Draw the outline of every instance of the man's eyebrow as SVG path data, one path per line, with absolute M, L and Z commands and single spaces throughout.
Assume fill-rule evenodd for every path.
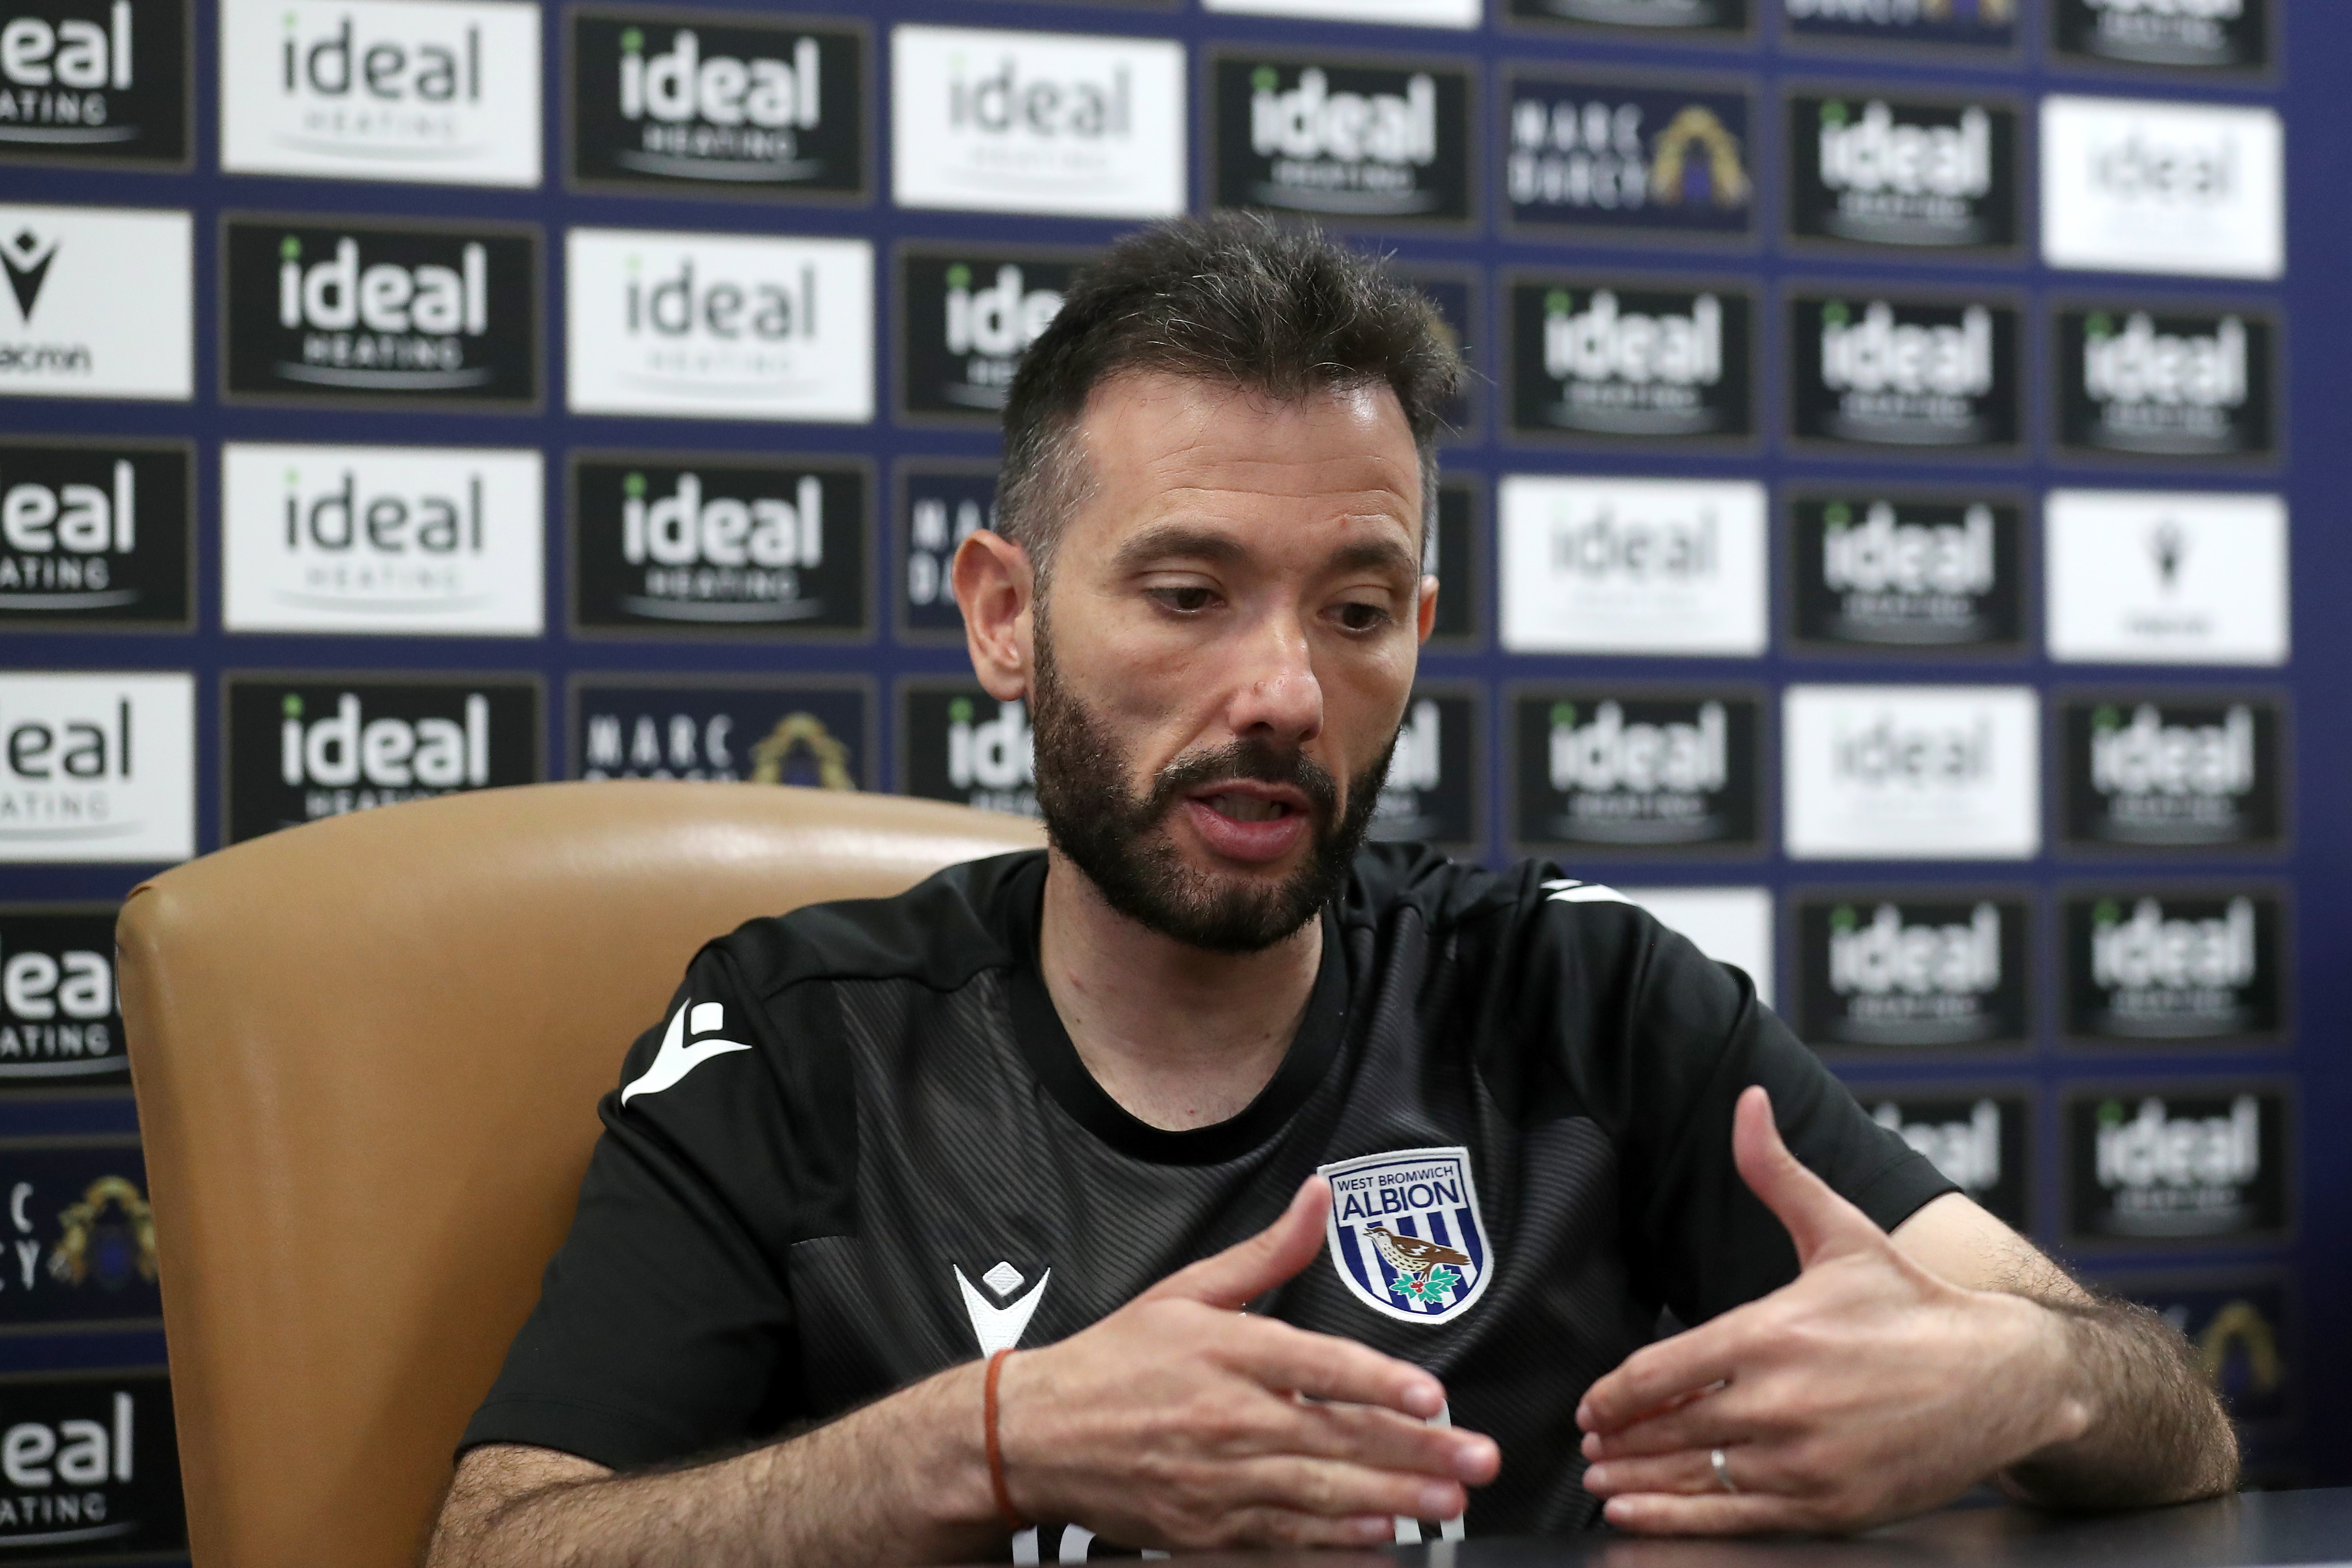
M 1155 563 L 1174 558 L 1199 560 L 1224 565 L 1239 561 L 1247 553 L 1244 545 L 1225 533 L 1174 522 L 1148 528 L 1123 544 L 1112 562 L 1115 572 L 1125 574 Z
M 1418 580 L 1422 571 L 1422 560 L 1394 540 L 1380 539 L 1355 542 L 1343 546 L 1334 552 L 1328 566 L 1329 571 L 1342 574 L 1368 570 L 1387 572 Z

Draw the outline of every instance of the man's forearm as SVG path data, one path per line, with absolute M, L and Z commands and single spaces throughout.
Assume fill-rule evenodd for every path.
M 2077 1381 L 2076 1394 L 2088 1404 L 2093 1416 L 2082 1437 L 2038 1452 L 2006 1473 L 2011 1489 L 2032 1501 L 2061 1508 L 2128 1507 L 2186 1501 L 2224 1493 L 2236 1486 L 2239 1467 L 2235 1433 L 2181 1334 L 2151 1310 L 2108 1296 L 2040 1300 L 2059 1321 Z
M 803 1436 L 705 1465 L 656 1473 L 548 1480 L 520 1492 L 489 1464 L 462 1471 L 433 1542 L 429 1568 L 515 1568 L 561 1563 L 568 1568 L 617 1568 L 653 1562 L 691 1562 L 702 1568 L 774 1568 L 775 1564 L 950 1562 L 981 1555 L 999 1532 L 982 1458 L 978 1368 L 970 1365 L 950 1370 Z

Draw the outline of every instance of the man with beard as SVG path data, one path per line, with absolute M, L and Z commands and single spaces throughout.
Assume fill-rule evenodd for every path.
M 1133 236 L 1085 275 L 1024 361 L 1008 404 L 1000 528 L 962 544 L 953 575 L 978 678 L 997 699 L 1030 700 L 1049 849 L 955 867 L 898 899 L 816 907 L 749 924 L 697 956 L 667 1018 L 630 1052 L 566 1242 L 464 1449 L 431 1559 L 444 1568 L 505 1563 L 1069 1562 L 1112 1552 L 1235 1543 L 1349 1543 L 1616 1526 L 1655 1532 L 1853 1528 L 1943 1502 L 1985 1479 L 2053 1504 L 2141 1504 L 2211 1494 L 2234 1478 L 2234 1443 L 2175 1334 L 2154 1317 L 2093 1298 L 1864 1114 L 1733 973 L 1605 889 L 1533 865 L 1499 874 L 1362 840 L 1436 605 L 1420 546 L 1433 503 L 1435 414 L 1462 372 L 1431 310 L 1371 262 L 1305 232 L 1229 215 Z

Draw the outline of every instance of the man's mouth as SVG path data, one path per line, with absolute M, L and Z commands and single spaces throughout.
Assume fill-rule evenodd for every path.
M 1245 822 L 1273 821 L 1289 814 L 1293 808 L 1286 801 L 1222 792 L 1201 798 L 1213 809 L 1237 821 Z

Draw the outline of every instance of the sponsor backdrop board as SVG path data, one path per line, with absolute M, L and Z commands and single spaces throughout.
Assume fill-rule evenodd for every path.
M 2352 104 L 2325 66 L 2352 56 L 2352 9 L 2329 0 L 15 0 L 0 59 L 0 1152 L 34 1192 L 0 1226 L 0 1370 L 80 1381 L 0 1387 L 34 1421 L 139 1426 L 136 1468 L 99 1487 L 139 1531 L 70 1551 L 170 1554 L 177 1530 L 162 1388 L 130 1372 L 164 1359 L 134 1244 L 144 1175 L 133 1131 L 108 927 L 126 889 L 157 867 L 320 816 L 524 781 L 661 774 L 874 789 L 1034 810 L 1032 714 L 972 685 L 950 579 L 957 544 L 992 518 L 998 416 L 1013 371 L 1084 262 L 1139 220 L 1223 204 L 1313 220 L 1396 261 L 1469 355 L 1426 561 L 1444 589 L 1373 829 L 1492 862 L 1528 852 L 1622 889 L 1754 982 L 1879 1117 L 2000 1215 L 2181 1321 L 2248 1422 L 2263 1479 L 2352 1482 L 2352 1431 L 2312 1417 L 2352 1399 L 2352 1342 L 2295 1332 L 2352 1311 L 2352 1087 L 2328 1022 L 2352 1014 L 2351 826 L 2329 808 L 2352 752 L 2336 672 L 2350 664 L 2352 447 L 2335 439 L 2352 317 L 2339 278 L 2352 225 L 2330 150 L 2352 143 Z

